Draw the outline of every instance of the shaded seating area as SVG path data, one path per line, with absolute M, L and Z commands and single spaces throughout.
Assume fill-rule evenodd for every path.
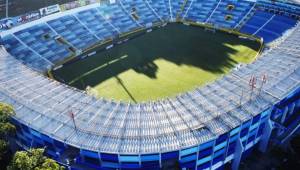
M 122 3 L 122 7 L 124 7 L 127 13 L 128 12 L 135 21 L 144 26 L 152 26 L 152 24 L 158 22 L 159 20 L 159 19 L 147 4 L 142 0 L 120 0 L 120 3 Z
M 75 48 L 84 50 L 94 45 L 98 40 L 93 34 L 77 20 L 74 16 L 70 15 L 67 15 L 47 22 L 53 29 L 67 41 L 75 47 Z
M 17 32 L 13 34 L 17 37 L 25 44 L 33 50 L 37 52 L 37 53 L 53 63 L 56 63 L 66 58 L 67 57 L 72 55 L 72 54 L 68 49 L 68 45 L 60 43 L 60 42 L 55 39 L 60 36 L 58 35 L 49 28 L 46 24 L 42 23 Z
M 75 14 L 78 19 L 91 30 L 93 34 L 94 34 L 102 41 L 115 36 L 117 35 L 119 30 L 116 28 L 110 23 L 103 18 L 104 16 L 100 14 L 100 13 L 97 8 L 92 8 L 94 9 L 90 9 L 82 11 L 81 11 Z

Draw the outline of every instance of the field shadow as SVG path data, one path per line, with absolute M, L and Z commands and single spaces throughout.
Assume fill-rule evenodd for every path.
M 138 73 L 143 74 L 151 78 L 156 78 L 156 73 L 158 69 L 158 66 L 152 61 L 147 61 L 147 62 L 141 65 L 139 65 L 133 68 L 134 71 Z
M 85 89 L 87 85 L 92 86 L 92 87 L 112 77 L 116 77 L 123 72 L 131 69 L 152 79 L 157 78 L 157 72 L 160 67 L 153 62 L 158 59 L 163 59 L 178 65 L 186 65 L 196 67 L 214 73 L 224 73 L 224 69 L 231 69 L 238 63 L 229 56 L 238 52 L 236 49 L 230 47 L 230 45 L 242 45 L 247 46 L 255 50 L 259 48 L 257 43 L 230 35 L 226 33 L 218 32 L 214 33 L 205 31 L 198 27 L 187 26 L 180 24 L 170 24 L 169 26 L 154 31 L 150 34 L 139 36 L 125 43 L 116 46 L 109 50 L 105 50 L 85 60 L 82 60 L 71 65 L 55 71 L 55 75 L 59 76 L 67 82 L 71 82 L 71 85 L 81 89 Z
M 123 82 L 123 80 L 117 76 L 115 76 L 116 80 L 117 80 L 118 84 L 120 84 L 125 91 L 133 102 L 137 103 L 136 99 L 134 97 L 131 93 L 127 88 Z

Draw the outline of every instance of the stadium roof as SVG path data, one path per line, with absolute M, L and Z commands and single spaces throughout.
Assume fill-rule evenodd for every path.
M 294 90 L 300 86 L 300 46 L 298 42 L 300 38 L 300 24 L 293 30 L 289 35 L 278 41 L 276 47 L 264 52 L 256 61 L 239 69 L 204 87 L 178 95 L 174 98 L 169 98 L 157 101 L 136 104 L 113 101 L 105 99 L 97 99 L 83 92 L 48 78 L 30 69 L 11 56 L 2 48 L 0 52 L 0 101 L 8 102 L 15 107 L 17 120 L 40 132 L 71 145 L 85 149 L 104 152 L 131 154 L 165 152 L 193 146 L 210 140 L 236 127 L 260 113 L 264 111 Z M 256 87 L 252 92 L 249 80 L 256 76 Z M 263 77 L 268 78 L 264 85 Z M 74 115 L 75 125 L 72 120 L 72 114 Z

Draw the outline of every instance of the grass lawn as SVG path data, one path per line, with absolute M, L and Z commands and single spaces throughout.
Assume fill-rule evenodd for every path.
M 125 101 L 137 102 L 146 101 L 175 96 L 176 94 L 184 92 L 213 81 L 222 75 L 227 73 L 239 63 L 249 63 L 253 61 L 260 47 L 260 43 L 241 38 L 221 32 L 211 33 L 199 27 L 188 26 L 174 23 L 153 31 L 142 36 L 139 36 L 124 43 L 107 50 L 100 52 L 95 55 L 63 67 L 53 72 L 54 76 L 59 80 L 63 80 L 70 85 L 82 89 L 86 89 L 89 85 L 91 88 L 90 92 L 97 97 L 102 97 Z

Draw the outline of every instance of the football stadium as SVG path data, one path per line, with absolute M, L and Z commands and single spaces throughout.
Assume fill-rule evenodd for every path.
M 280 0 L 80 0 L 38 7 L 43 4 L 15 8 L 14 17 L 5 17 L 0 20 L 0 100 L 13 106 L 16 113 L 11 120 L 17 130 L 15 139 L 19 148 L 26 150 L 40 147 L 44 148 L 47 155 L 68 169 L 76 170 L 109 169 L 184 169 L 239 169 L 240 162 L 248 158 L 255 149 L 263 153 L 273 146 L 286 145 L 293 136 L 299 132 L 300 122 L 300 3 L 296 1 Z

